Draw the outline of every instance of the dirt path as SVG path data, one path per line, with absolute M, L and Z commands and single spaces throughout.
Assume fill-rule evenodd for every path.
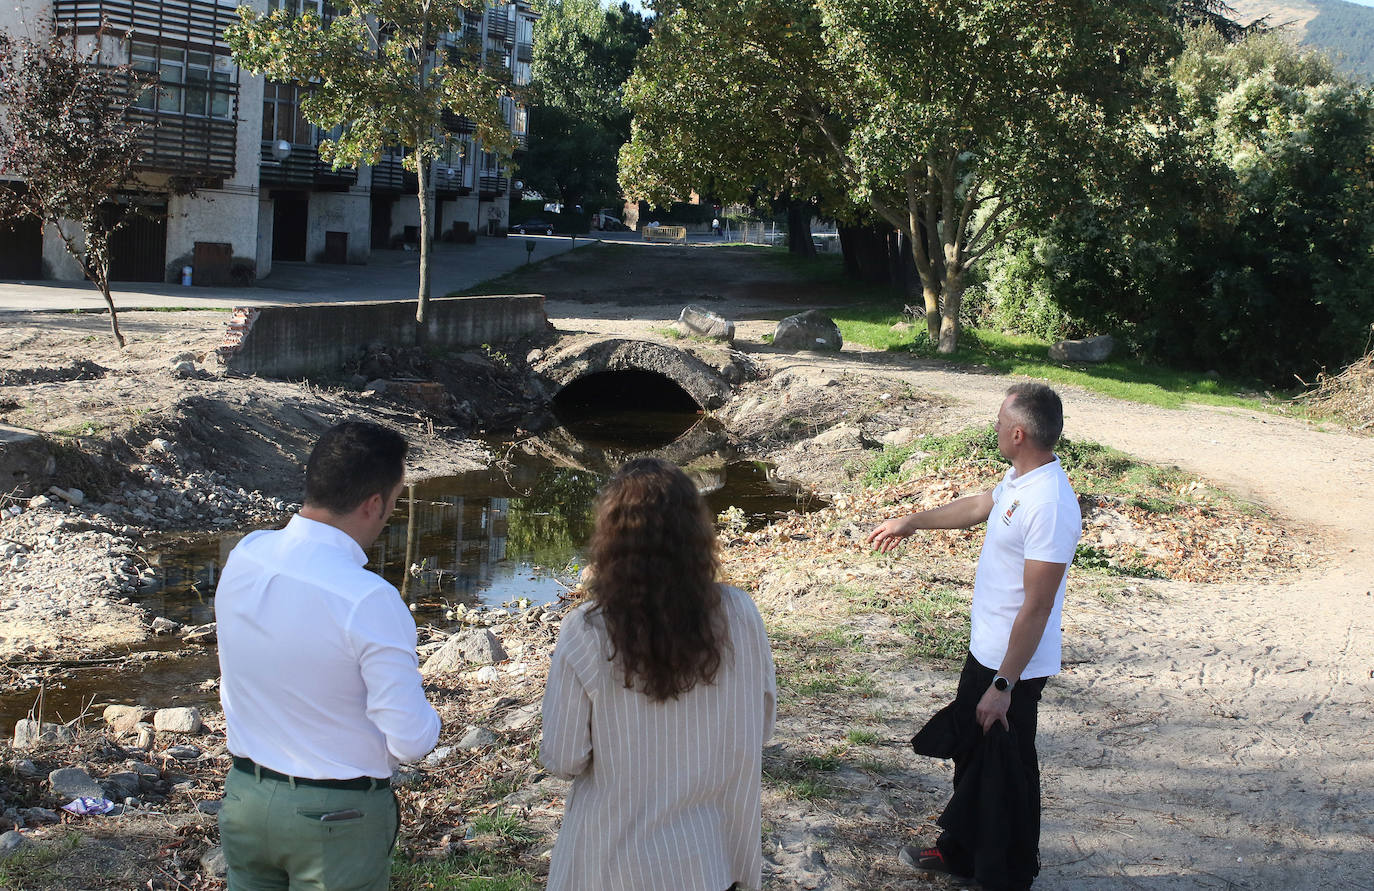
M 1201 407 L 1169 410 L 1111 399 L 1074 388 L 1060 388 L 1066 404 L 1066 436 L 1109 444 L 1147 462 L 1178 466 L 1229 489 L 1282 521 L 1318 556 L 1314 568 L 1279 582 L 1219 586 L 1170 583 L 1150 586 L 1160 596 L 1116 604 L 1082 603 L 1066 611 L 1066 645 L 1076 663 L 1052 683 L 1041 712 L 1045 800 L 1042 876 L 1037 888 L 1374 888 L 1374 737 L 1368 730 L 1374 683 L 1374 521 L 1367 494 L 1374 483 L 1374 441 L 1259 412 Z M 739 345 L 778 372 L 867 374 L 902 380 L 950 398 L 954 424 L 990 421 L 1009 381 L 1000 375 L 954 370 L 904 356 L 848 347 L 838 356 L 787 356 L 759 344 L 772 322 L 739 322 Z M 585 305 L 554 321 L 563 330 L 632 330 L 648 335 L 670 320 L 619 315 Z M 931 673 L 914 667 L 891 681 L 927 697 Z M 943 769 L 906 760 L 933 785 L 945 782 Z M 843 887 L 814 877 L 804 887 Z

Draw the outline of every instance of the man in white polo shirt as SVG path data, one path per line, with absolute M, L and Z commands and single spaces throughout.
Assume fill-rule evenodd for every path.
M 989 803 L 975 798 L 974 811 L 994 806 L 1027 822 L 1018 837 L 1025 842 L 1028 862 L 997 864 L 998 885 L 1027 888 L 1037 873 L 1040 811 L 1038 758 L 1034 747 L 1038 702 L 1048 677 L 1061 671 L 1061 612 L 1068 569 L 1081 534 L 1081 515 L 1077 499 L 1053 449 L 1063 429 L 1062 404 L 1057 394 L 1044 384 L 1024 383 L 1010 387 L 997 415 L 996 429 L 1000 453 L 1013 465 L 994 490 L 961 498 L 941 507 L 885 521 L 870 534 L 868 541 L 886 554 L 918 529 L 968 528 L 987 522 L 987 530 L 977 569 L 972 604 L 970 652 L 960 678 L 955 701 L 946 712 L 966 724 L 953 726 L 955 734 L 986 734 L 997 724 L 1014 739 L 1013 769 L 1019 765 L 1022 776 L 1011 778 L 1014 788 L 1023 783 L 1027 801 Z M 974 852 L 987 850 L 988 839 L 969 839 L 971 825 L 987 826 L 989 821 L 969 820 L 968 797 L 964 797 L 956 820 L 949 807 L 941 818 L 942 833 L 933 848 L 902 848 L 901 860 L 918 868 L 977 878 L 987 884 Z M 955 795 L 971 759 L 967 748 L 955 757 Z
M 389 883 L 390 853 L 400 818 L 389 780 L 396 764 L 424 756 L 436 744 L 441 722 L 423 692 L 418 666 L 415 621 L 394 587 L 366 568 L 365 550 L 383 530 L 402 488 L 407 441 L 397 432 L 366 422 L 344 422 L 324 432 L 307 462 L 304 506 L 283 530 L 252 532 L 233 549 L 221 576 L 215 601 L 223 705 L 233 766 L 228 774 L 219 822 L 230 891 L 307 888 L 323 891 L 384 891 Z

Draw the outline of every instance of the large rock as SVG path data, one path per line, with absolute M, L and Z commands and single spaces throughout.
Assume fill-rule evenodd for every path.
M 117 733 L 124 733 L 133 731 L 137 724 L 145 720 L 148 714 L 148 709 L 140 706 L 117 705 L 107 706 L 103 713 L 103 717 L 107 725 Z
M 728 343 L 733 342 L 735 335 L 735 323 L 718 314 L 695 305 L 687 305 L 681 312 L 677 323 L 680 331 L 686 335 L 723 341 Z
M 43 744 L 69 743 L 75 740 L 72 731 L 66 726 L 53 723 L 42 723 L 29 719 L 21 719 L 15 723 L 13 742 L 13 749 L 28 749 Z
M 9 830 L 0 835 L 0 861 L 2 861 L 21 849 L 27 842 L 26 838 L 17 830 Z
M 201 716 L 198 708 L 193 707 L 187 708 L 169 708 L 159 709 L 154 716 L 154 729 L 158 732 L 164 732 L 193 734 L 198 732 L 201 728 Z
M 1100 335 L 1079 340 L 1066 340 L 1053 344 L 1049 350 L 1049 358 L 1054 361 L 1079 362 L 1095 363 L 1104 361 L 1109 358 L 1115 347 L 1115 340 L 1109 335 Z
M 217 846 L 208 849 L 202 856 L 200 860 L 201 867 L 206 871 L 207 875 L 217 878 L 224 878 L 227 874 L 227 860 L 221 847 Z
M 429 676 L 460 671 L 471 665 L 492 664 L 504 661 L 509 658 L 499 639 L 490 631 L 484 628 L 469 628 L 451 637 L 442 647 L 426 660 L 422 669 L 422 675 Z
M 774 332 L 773 345 L 780 348 L 799 350 L 838 351 L 842 348 L 842 340 L 840 332 L 833 320 L 818 310 L 810 310 L 800 314 L 790 316 L 779 322 Z
M 495 733 L 486 727 L 475 726 L 470 728 L 463 738 L 455 745 L 459 750 L 468 751 L 487 747 L 496 744 L 499 740 Z
M 83 797 L 94 798 L 104 798 L 104 790 L 99 782 L 95 781 L 84 769 L 73 767 L 56 769 L 49 774 L 49 783 L 54 794 L 65 799 L 74 799 Z
M 110 775 L 105 778 L 105 785 L 112 794 L 108 796 L 113 800 L 121 800 L 128 797 L 137 795 L 141 790 L 141 779 L 139 774 L 133 771 L 122 771 Z
M 860 428 L 846 423 L 841 423 L 819 434 L 810 441 L 812 447 L 837 451 L 861 449 L 866 445 Z

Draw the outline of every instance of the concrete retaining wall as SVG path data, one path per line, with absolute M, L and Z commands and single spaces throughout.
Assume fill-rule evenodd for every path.
M 312 304 L 235 309 L 220 356 L 228 370 L 267 377 L 295 378 L 336 372 L 345 361 L 356 357 L 370 343 L 381 342 L 391 347 L 416 345 L 415 300 L 356 304 Z M 424 345 L 435 348 L 457 348 L 508 342 L 545 331 L 549 326 L 542 295 L 437 298 L 430 301 L 428 330 Z

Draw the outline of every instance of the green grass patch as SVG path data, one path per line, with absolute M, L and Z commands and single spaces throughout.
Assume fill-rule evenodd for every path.
M 0 889 L 21 889 L 35 882 L 47 883 L 58 879 L 51 869 L 52 864 L 65 859 L 82 844 L 83 836 L 77 832 L 69 832 L 41 844 L 30 843 L 0 862 Z
M 1079 570 L 1112 576 L 1148 579 L 1161 579 L 1167 577 L 1155 569 L 1146 565 L 1133 554 L 1129 554 L 1124 557 L 1113 554 L 1103 549 L 1080 543 L 1076 550 L 1073 566 Z
M 1049 360 L 1049 342 L 1035 338 L 971 328 L 962 330 L 958 349 L 949 356 L 938 354 L 928 338 L 923 319 L 904 316 L 901 303 L 885 302 L 832 307 L 828 312 L 839 327 L 844 340 L 883 350 L 906 352 L 924 358 L 985 367 L 1004 374 L 1018 374 L 1081 387 L 1119 399 L 1173 408 L 1193 403 L 1273 410 L 1274 401 L 1251 394 L 1265 390 L 1261 385 L 1251 381 L 1209 377 L 1197 371 L 1175 369 L 1127 358 L 1112 359 L 1098 364 L 1066 364 Z M 896 332 L 889 329 L 898 321 L 912 324 L 911 330 Z
M 540 835 L 528 823 L 517 815 L 505 811 L 500 807 L 492 811 L 482 815 L 473 820 L 471 826 L 474 835 L 496 835 L 510 842 L 523 844 L 536 840 Z
M 846 735 L 846 741 L 852 745 L 865 746 L 872 746 L 877 744 L 880 738 L 877 733 L 870 731 L 855 728 L 848 731 Z
M 967 652 L 969 628 L 970 598 L 951 587 L 927 584 L 921 586 L 918 593 L 911 596 L 889 597 L 873 591 L 842 587 L 838 589 L 851 601 L 851 613 L 883 612 L 896 620 L 898 629 L 912 640 L 909 650 L 913 657 L 951 662 L 962 660 Z
M 877 487 L 902 481 L 909 474 L 902 474 L 901 468 L 916 450 L 918 445 L 913 444 L 905 446 L 884 446 L 881 452 L 871 458 L 859 474 L 860 481 L 865 485 Z
M 398 858 L 393 860 L 390 891 L 429 891 L 434 888 L 449 891 L 533 891 L 541 885 L 533 875 L 505 859 L 486 852 L 464 854 L 450 858 L 409 863 Z

